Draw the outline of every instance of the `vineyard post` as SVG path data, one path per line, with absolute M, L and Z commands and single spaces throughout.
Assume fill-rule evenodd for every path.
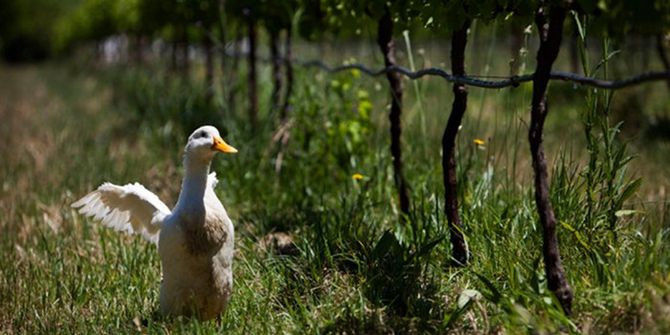
M 403 215 L 409 215 L 409 200 L 406 182 L 403 173 L 402 153 L 401 144 L 401 120 L 403 91 L 401 77 L 399 73 L 392 71 L 388 71 L 386 76 L 389 83 L 392 101 L 391 108 L 389 115 L 391 142 L 391 151 L 393 163 L 394 175 L 394 181 L 399 194 L 400 209 Z M 386 8 L 384 13 L 378 23 L 378 32 L 377 41 L 384 58 L 385 66 L 387 67 L 396 65 L 395 54 L 395 44 L 393 38 L 393 23 L 389 8 Z
M 547 102 L 546 91 L 550 77 L 551 68 L 559 53 L 562 36 L 563 23 L 566 15 L 566 9 L 559 6 L 552 6 L 549 13 L 549 23 L 545 14 L 545 9 L 541 5 L 536 14 L 535 19 L 540 39 L 540 45 L 536 56 L 537 64 L 533 79 L 531 118 L 529 129 L 529 139 L 534 175 L 535 199 L 543 233 L 543 253 L 548 287 L 555 295 L 567 316 L 571 314 L 573 294 L 566 278 L 565 271 L 561 263 L 557 235 L 556 218 L 549 197 L 549 191 L 547 167 L 542 141 L 544 122 L 549 110 Z
M 170 53 L 170 70 L 173 72 L 177 72 L 178 68 L 178 61 L 177 57 L 178 47 L 178 42 L 176 37 L 172 36 L 171 46 Z
M 248 87 L 249 109 L 249 117 L 252 128 L 256 128 L 258 121 L 258 106 L 257 83 L 257 57 L 256 53 L 257 41 L 257 34 L 256 23 L 253 17 L 256 13 L 251 13 L 250 9 L 245 9 L 246 20 L 249 46 L 248 61 Z
M 283 105 L 280 114 L 280 119 L 283 120 L 288 116 L 288 111 L 290 107 L 290 97 L 292 93 L 293 87 L 294 71 L 292 63 L 292 29 L 290 26 L 286 31 L 285 44 L 284 65 L 286 73 L 286 78 L 284 98 Z
M 237 26 L 236 32 L 232 42 L 233 52 L 232 63 L 228 72 L 228 84 L 229 88 L 228 92 L 227 101 L 228 112 L 232 114 L 234 113 L 237 100 L 237 94 L 239 90 L 239 85 L 237 82 L 238 74 L 238 70 L 240 59 L 241 58 L 237 56 L 240 54 L 240 42 L 242 39 L 243 33 L 243 29 L 241 26 Z M 225 49 L 223 53 L 225 57 Z
M 458 210 L 457 178 L 456 167 L 455 147 L 456 137 L 467 106 L 467 87 L 461 83 L 455 83 L 453 87 L 454 99 L 450 115 L 442 137 L 442 158 L 443 180 L 445 191 L 445 213 L 448 220 L 452 250 L 452 258 L 454 265 L 463 266 L 467 264 L 469 255 L 463 233 L 461 221 Z M 471 22 L 467 20 L 462 27 L 452 32 L 451 51 L 452 74 L 456 76 L 465 76 L 464 52 L 467 41 L 467 32 Z
M 228 19 L 225 15 L 225 0 L 219 0 L 218 4 L 219 20 L 217 20 L 219 33 L 219 45 L 221 45 L 220 61 L 221 79 L 220 81 L 221 85 L 221 90 L 222 94 L 226 92 L 225 81 L 224 79 L 227 73 L 226 68 L 226 29 L 227 31 L 226 24 L 228 21 Z M 228 85 L 229 90 L 231 85 Z
M 131 35 L 132 41 L 132 51 L 129 47 L 129 53 L 131 53 L 129 59 L 131 59 L 135 65 L 142 65 L 144 62 L 144 37 L 141 33 L 137 32 Z
M 205 66 L 205 83 L 206 85 L 205 98 L 208 104 L 211 104 L 214 94 L 214 43 L 210 27 L 207 24 L 204 29 L 204 38 Z
M 180 22 L 180 37 L 181 41 L 180 42 L 182 55 L 181 56 L 181 60 L 180 69 L 182 76 L 186 79 L 190 78 L 189 77 L 190 62 L 189 57 L 189 43 L 188 28 L 186 22 Z
M 270 56 L 272 68 L 272 73 L 273 87 L 271 95 L 271 107 L 273 111 L 278 111 L 280 104 L 280 97 L 282 80 L 281 79 L 282 74 L 281 69 L 281 61 L 279 51 L 279 34 L 277 30 L 273 28 L 269 29 L 269 42 Z

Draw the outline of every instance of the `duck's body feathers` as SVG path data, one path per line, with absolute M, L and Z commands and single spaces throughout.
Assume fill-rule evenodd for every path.
M 164 315 L 190 315 L 196 312 L 201 319 L 211 319 L 224 309 L 229 300 L 233 282 L 232 269 L 234 232 L 231 220 L 229 219 L 223 206 L 215 195 L 211 186 L 216 183 L 208 183 L 204 199 L 204 212 L 197 215 L 198 217 L 186 216 L 176 212 L 166 219 L 160 233 L 159 253 L 163 262 L 163 281 L 161 287 L 160 309 Z

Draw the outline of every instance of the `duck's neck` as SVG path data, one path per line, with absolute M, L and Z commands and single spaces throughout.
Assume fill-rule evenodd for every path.
M 185 173 L 182 184 L 182 187 L 176 207 L 176 209 L 196 209 L 204 206 L 203 200 L 206 189 L 211 160 L 198 157 L 190 157 L 189 155 L 185 155 L 183 163 L 185 169 Z

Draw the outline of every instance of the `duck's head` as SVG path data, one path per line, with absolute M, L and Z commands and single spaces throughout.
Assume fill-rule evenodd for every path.
M 189 157 L 205 159 L 206 160 L 211 160 L 216 152 L 231 153 L 237 153 L 237 149 L 226 143 L 221 137 L 218 130 L 212 126 L 202 126 L 194 131 L 189 137 L 185 150 L 185 155 Z

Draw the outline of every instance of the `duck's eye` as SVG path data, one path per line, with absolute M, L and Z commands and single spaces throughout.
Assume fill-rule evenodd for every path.
M 207 133 L 205 131 L 201 131 L 196 137 L 201 138 L 207 137 Z

